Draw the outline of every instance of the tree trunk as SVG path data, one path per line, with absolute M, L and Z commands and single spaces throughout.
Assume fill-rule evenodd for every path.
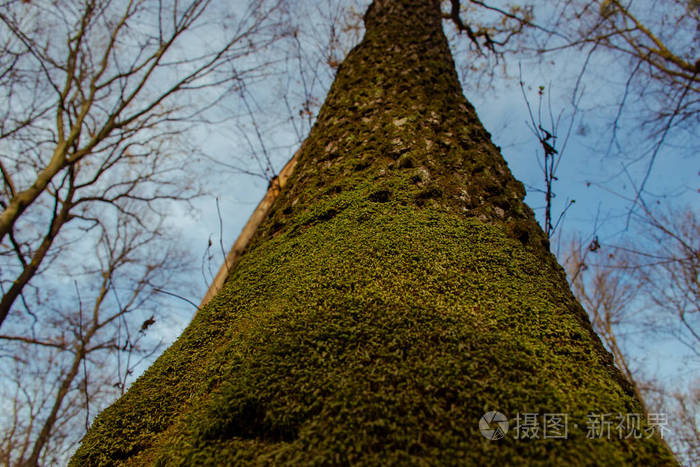
M 42 452 L 48 443 L 57 420 L 60 409 L 79 371 L 84 358 L 86 358 L 84 344 L 82 341 L 76 349 L 72 364 L 67 374 L 63 375 L 55 397 L 54 402 L 48 417 L 43 423 L 40 431 L 33 445 L 31 454 L 27 460 L 23 462 L 22 467 L 34 467 L 38 465 Z
M 98 417 L 71 462 L 77 466 L 123 463 L 132 465 L 345 464 L 455 465 L 540 464 L 658 465 L 675 463 L 659 437 L 623 438 L 612 431 L 611 439 L 587 439 L 587 415 L 642 413 L 641 405 L 592 330 L 584 311 L 575 301 L 531 211 L 523 202 L 524 188 L 513 177 L 461 90 L 443 31 L 438 0 L 376 0 L 365 15 L 366 35 L 340 68 L 316 124 L 299 153 L 294 173 L 232 272 L 222 291 L 201 310 L 175 344 L 113 405 Z M 489 440 L 479 432 L 479 419 L 491 409 L 509 416 L 511 429 L 502 440 Z M 518 413 L 538 413 L 539 439 L 521 439 L 513 425 Z M 567 439 L 544 438 L 544 414 L 567 414 Z

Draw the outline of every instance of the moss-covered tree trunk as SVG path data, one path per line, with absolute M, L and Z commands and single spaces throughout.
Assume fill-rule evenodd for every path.
M 462 93 L 441 25 L 439 0 L 376 0 L 365 16 L 366 36 L 343 63 L 308 140 L 303 144 L 294 173 L 221 292 L 197 315 L 183 334 L 124 396 L 99 416 L 72 460 L 74 465 L 169 465 L 304 464 L 497 465 L 537 464 L 662 465 L 674 462 L 658 437 L 620 439 L 613 428 L 610 439 L 587 439 L 587 414 L 639 414 L 643 410 L 593 331 L 584 312 L 571 295 L 564 276 L 523 198 L 524 187 L 516 181 Z M 502 440 L 493 441 L 481 435 L 478 423 L 485 411 L 501 411 L 511 419 L 511 429 Z M 538 413 L 539 439 L 523 439 L 512 428 L 517 413 Z M 544 438 L 544 415 L 567 414 L 567 439 Z

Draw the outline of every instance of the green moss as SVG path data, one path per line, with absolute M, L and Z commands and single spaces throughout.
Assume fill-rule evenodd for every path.
M 394 464 L 522 463 L 637 464 L 663 459 L 672 462 L 657 439 L 598 441 L 585 439 L 586 414 L 642 412 L 628 388 L 621 384 L 611 362 L 556 275 L 541 266 L 541 260 L 493 225 L 443 212 L 430 212 L 392 202 L 369 202 L 369 189 L 338 195 L 332 202 L 338 213 L 326 221 L 307 224 L 302 232 L 282 234 L 258 247 L 242 260 L 222 293 L 198 317 L 188 331 L 122 399 L 100 416 L 73 461 L 75 465 L 108 465 L 129 454 L 138 454 L 131 462 L 167 465 L 209 465 L 241 462 L 325 464 L 339 463 Z M 478 433 L 478 419 L 491 408 L 514 417 L 517 412 L 569 413 L 569 440 L 488 441 Z

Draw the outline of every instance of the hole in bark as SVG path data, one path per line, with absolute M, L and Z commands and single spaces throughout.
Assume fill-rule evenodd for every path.
M 442 190 L 435 186 L 431 186 L 433 187 L 428 187 L 420 192 L 415 196 L 416 200 L 422 200 L 433 199 L 438 198 L 442 196 Z
M 369 200 L 374 202 L 383 203 L 389 201 L 391 193 L 387 190 L 381 190 L 374 193 L 369 196 Z
M 369 161 L 361 161 L 357 163 L 356 163 L 353 168 L 354 171 L 360 171 L 365 169 L 371 165 Z
M 338 212 L 335 208 L 331 208 L 323 213 L 316 217 L 316 220 L 323 221 L 327 221 L 331 219 L 336 216 Z
M 409 148 L 405 147 L 395 147 L 389 151 L 389 154 L 392 159 L 397 160 L 405 153 L 408 152 Z
M 520 242 L 526 245 L 529 240 L 529 232 L 525 231 L 523 231 L 519 233 L 517 237 Z
M 275 221 L 270 228 L 270 235 L 274 235 L 273 236 L 281 230 L 284 226 L 283 222 Z
M 530 233 L 528 228 L 520 223 L 516 223 L 511 229 L 511 235 L 525 245 L 529 242 Z
M 343 189 L 342 186 L 338 185 L 336 185 L 331 187 L 324 193 L 327 195 L 333 195 L 341 193 Z
M 492 183 L 486 183 L 484 187 L 483 188 L 489 196 L 495 196 L 501 193 L 502 191 L 502 187 L 496 183 L 494 182 L 490 182 Z
M 407 156 L 401 159 L 398 164 L 398 167 L 403 169 L 407 168 L 411 168 L 415 167 L 415 164 L 412 158 Z
M 411 180 L 412 183 L 417 184 L 421 183 L 423 180 L 422 176 L 419 174 L 412 176 L 410 180 Z

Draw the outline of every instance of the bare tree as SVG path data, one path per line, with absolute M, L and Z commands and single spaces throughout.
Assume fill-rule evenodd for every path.
M 659 311 L 657 315 L 648 317 L 647 325 L 658 333 L 674 339 L 683 345 L 697 357 L 700 357 L 700 220 L 695 212 L 689 209 L 684 210 L 672 209 L 666 212 L 657 213 L 644 206 L 645 215 L 642 225 L 645 230 L 645 236 L 653 248 L 649 250 L 632 249 L 629 253 L 634 257 L 633 274 L 639 280 L 643 294 L 650 306 Z M 617 246 L 617 249 L 631 250 L 627 247 Z
M 697 463 L 700 440 L 697 416 L 699 404 L 697 391 L 691 386 L 698 381 L 669 381 L 664 378 L 656 378 L 643 368 L 630 343 L 640 336 L 647 342 L 665 343 L 686 350 L 684 359 L 691 368 L 697 369 L 700 360 L 698 350 L 700 343 L 700 291 L 698 284 L 700 269 L 700 223 L 695 212 L 689 210 L 668 209 L 657 213 L 643 204 L 639 210 L 645 214 L 637 218 L 636 240 L 619 245 L 599 241 L 597 235 L 589 242 L 575 241 L 566 261 L 574 292 L 589 313 L 592 323 L 621 370 L 649 411 L 666 414 L 671 428 L 669 443 L 679 458 L 689 465 Z
M 7 383 L 2 390 L 4 405 L 4 432 L 0 451 L 7 465 L 45 465 L 62 463 L 98 411 L 113 397 L 123 392 L 133 371 L 144 359 L 148 359 L 160 346 L 149 336 L 151 327 L 167 317 L 163 312 L 162 296 L 159 291 L 172 285 L 172 275 L 184 268 L 186 257 L 170 247 L 175 241 L 165 238 L 163 230 L 145 231 L 130 215 L 121 215 L 113 225 L 100 224 L 94 264 L 90 260 L 83 265 L 70 293 L 57 292 L 55 298 L 46 306 L 52 309 L 47 321 L 35 335 L 0 335 L 5 363 L 1 366 Z
M 528 186 L 528 190 L 543 193 L 545 200 L 544 209 L 545 213 L 543 227 L 546 236 L 549 241 L 557 230 L 570 207 L 576 202 L 569 198 L 555 221 L 552 209 L 555 196 L 554 183 L 558 180 L 557 173 L 576 119 L 576 105 L 571 115 L 565 115 L 563 110 L 555 114 L 552 107 L 551 96 L 551 89 L 547 94 L 547 104 L 544 104 L 545 96 L 545 86 L 539 85 L 538 90 L 538 103 L 535 112 L 528 98 L 521 72 L 519 85 L 530 117 L 529 128 L 539 143 L 537 154 L 537 161 L 543 173 L 544 183 L 544 188 Z
M 583 53 L 585 58 L 576 81 L 576 87 L 590 75 L 605 73 L 608 85 L 599 96 L 589 96 L 589 108 L 595 103 L 594 113 L 603 113 L 605 130 L 599 144 L 605 154 L 623 156 L 625 169 L 637 164 L 636 190 L 631 209 L 639 209 L 639 199 L 653 193 L 646 190 L 655 164 L 665 145 L 670 145 L 675 141 L 682 141 L 681 145 L 695 150 L 692 138 L 696 132 L 700 107 L 700 59 L 698 53 L 698 32 L 700 28 L 700 11 L 696 1 L 672 0 L 661 4 L 657 2 L 622 2 L 618 0 L 563 0 L 550 6 L 550 13 L 544 21 L 549 32 L 536 39 L 534 50 L 542 54 L 568 53 L 573 49 Z M 603 110 L 610 107 L 614 101 L 613 113 Z
M 637 286 L 626 272 L 627 262 L 622 258 L 608 258 L 614 259 L 616 267 L 611 267 L 605 262 L 589 266 L 587 262 L 589 253 L 595 253 L 598 249 L 594 243 L 584 244 L 580 241 L 574 241 L 566 262 L 566 267 L 570 276 L 574 293 L 589 314 L 594 327 L 608 349 L 613 355 L 615 362 L 632 385 L 637 396 L 643 401 L 642 394 L 637 384 L 633 367 L 624 348 L 624 338 L 619 338 L 624 332 L 621 328 L 633 322 L 635 311 L 632 305 L 637 292 Z
M 4 257 L 14 257 L 16 265 L 11 274 L 3 273 L 3 299 L 0 305 L 0 324 L 5 320 L 13 304 L 52 253 L 52 246 L 64 226 L 77 218 L 92 224 L 97 219 L 88 213 L 95 204 L 108 203 L 123 211 L 123 200 L 138 201 L 150 205 L 159 200 L 186 198 L 194 193 L 189 185 L 173 183 L 177 172 L 190 164 L 183 134 L 194 123 L 205 121 L 208 110 L 223 96 L 232 83 L 238 83 L 260 71 L 260 61 L 244 60 L 254 51 L 275 41 L 283 32 L 271 16 L 281 5 L 281 0 L 255 0 L 237 13 L 233 5 L 228 7 L 205 0 L 178 2 L 92 0 L 76 4 L 72 2 L 5 2 L 0 17 L 2 43 L 14 53 L 3 64 L 2 89 L 10 105 L 12 127 L 1 132 L 0 158 L 3 180 L 0 221 L 0 238 Z M 17 107 L 31 110 L 15 113 Z M 207 27 L 207 38 L 199 35 Z
M 462 66 L 470 73 L 470 82 L 474 81 L 474 71 L 492 77 L 502 59 L 530 59 L 581 63 L 575 75 L 563 75 L 562 79 L 571 85 L 572 103 L 577 103 L 588 80 L 604 78 L 606 86 L 586 95 L 584 102 L 590 111 L 589 118 L 600 122 L 604 129 L 595 132 L 601 138 L 596 143 L 604 154 L 621 156 L 626 167 L 638 165 L 635 201 L 649 193 L 646 189 L 658 157 L 664 147 L 678 140 L 686 147 L 696 148 L 691 138 L 696 137 L 700 100 L 700 59 L 698 53 L 698 36 L 700 29 L 700 9 L 694 0 L 672 0 L 663 4 L 656 2 L 622 2 L 618 0 L 560 0 L 556 2 L 530 1 L 516 3 L 507 7 L 481 0 L 445 1 L 444 14 L 468 40 L 466 47 L 477 53 Z M 629 144 L 630 138 L 634 138 L 635 144 Z
M 682 465 L 689 466 L 696 466 L 700 460 L 700 425 L 697 420 L 700 415 L 700 393 L 698 389 L 700 381 L 697 377 L 687 383 L 671 389 L 663 381 L 657 380 L 646 381 L 644 389 L 648 407 L 652 410 L 661 413 L 666 413 L 672 430 L 672 435 L 667 440 Z

